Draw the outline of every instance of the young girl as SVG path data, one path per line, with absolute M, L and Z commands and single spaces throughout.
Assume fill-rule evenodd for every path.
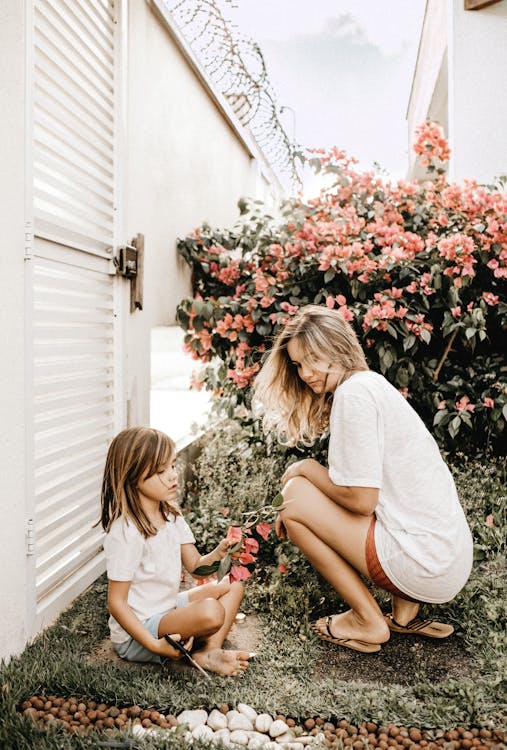
M 452 626 L 416 618 L 420 602 L 441 603 L 451 600 L 467 582 L 472 564 L 472 538 L 449 471 L 431 434 L 403 396 L 382 376 L 370 371 L 353 330 L 338 312 L 325 307 L 308 306 L 301 309 L 279 335 L 255 382 L 255 400 L 264 412 L 264 428 L 275 432 L 291 445 L 301 441 L 310 444 L 328 428 L 330 433 L 328 468 L 309 458 L 290 464 L 282 479 L 284 503 L 276 524 L 279 536 L 287 535 L 351 607 L 347 612 L 318 620 L 313 627 L 321 638 L 362 652 L 376 652 L 389 637 L 391 630 L 440 638 L 452 634 Z M 362 575 L 392 594 L 392 613 L 385 617 L 360 576 Z
M 238 675 L 248 667 L 249 652 L 223 650 L 222 645 L 238 611 L 243 592 L 240 582 L 230 584 L 226 579 L 179 593 L 182 564 L 190 573 L 200 566 L 222 559 L 234 543 L 224 539 L 210 554 L 201 556 L 194 544 L 195 540 L 176 503 L 177 483 L 175 444 L 169 437 L 153 428 L 136 427 L 123 430 L 113 439 L 108 452 L 103 480 L 101 522 L 106 534 L 104 546 L 107 561 L 109 625 L 113 646 L 120 657 L 130 661 L 145 661 L 161 663 L 164 658 L 179 659 L 181 655 L 163 638 L 167 633 L 175 640 L 183 640 L 188 649 L 197 637 L 201 645 L 192 655 L 196 662 L 206 670 L 224 675 Z

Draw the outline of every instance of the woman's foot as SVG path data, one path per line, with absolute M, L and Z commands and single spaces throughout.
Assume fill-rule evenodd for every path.
M 245 651 L 240 651 L 226 650 L 218 648 L 212 648 L 212 649 L 195 652 L 192 655 L 195 661 L 206 670 L 220 675 L 231 676 L 236 676 L 243 673 L 249 666 L 248 661 L 250 657 L 250 653 Z
M 330 635 L 337 639 L 348 639 L 375 644 L 380 644 L 389 640 L 390 635 L 390 631 L 383 617 L 373 618 L 367 621 L 360 618 L 352 609 L 344 613 L 332 616 L 329 624 L 326 617 L 318 619 L 315 624 L 315 628 L 324 635 Z

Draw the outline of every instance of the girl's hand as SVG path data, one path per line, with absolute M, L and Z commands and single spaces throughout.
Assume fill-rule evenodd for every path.
M 303 459 L 292 464 L 287 468 L 282 477 L 281 482 L 283 488 L 289 480 L 297 476 L 306 476 L 310 466 L 314 461 L 314 459 Z
M 168 643 L 164 637 L 157 639 L 157 645 L 155 650 L 153 651 L 160 656 L 174 660 L 179 660 L 183 658 L 183 654 L 182 654 Z M 182 642 L 182 645 L 189 651 L 192 647 L 194 639 L 193 636 Z M 169 634 L 174 641 L 181 641 L 181 634 Z
M 222 560 L 231 549 L 236 545 L 237 541 L 233 540 L 223 539 L 217 546 L 214 551 L 218 560 Z

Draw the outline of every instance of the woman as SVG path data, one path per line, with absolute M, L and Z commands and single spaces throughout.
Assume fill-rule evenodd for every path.
M 255 401 L 262 409 L 265 430 L 274 432 L 289 444 L 310 443 L 329 429 L 328 468 L 309 458 L 290 464 L 282 479 L 284 502 L 275 527 L 281 538 L 288 536 L 351 607 L 347 612 L 318 620 L 313 627 L 321 638 L 365 653 L 375 652 L 389 639 L 390 630 L 442 638 L 454 632 L 451 626 L 417 618 L 420 602 L 441 603 L 451 600 L 467 582 L 472 564 L 473 551 L 472 538 L 449 471 L 430 432 L 401 394 L 381 375 L 370 371 L 353 329 L 336 310 L 310 305 L 301 309 L 278 336 L 255 382 Z M 385 617 L 360 576 L 392 593 L 392 612 Z

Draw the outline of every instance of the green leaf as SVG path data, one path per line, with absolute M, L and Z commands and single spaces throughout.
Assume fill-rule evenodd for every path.
M 468 327 L 465 332 L 466 338 L 470 340 L 470 339 L 474 337 L 476 333 L 476 329 L 472 327 Z
M 447 409 L 443 409 L 436 412 L 433 422 L 433 425 L 436 426 L 445 419 L 448 415 Z
M 398 335 L 398 334 L 395 328 L 390 324 L 387 325 L 387 330 L 393 338 L 397 339 Z
M 217 572 L 220 564 L 217 560 L 216 562 L 209 565 L 204 565 L 198 566 L 193 572 L 192 570 L 192 575 L 203 578 L 206 578 Z
M 230 553 L 227 553 L 223 559 L 219 563 L 217 571 L 217 578 L 220 582 L 224 576 L 229 572 L 232 565 L 232 558 Z
M 282 494 L 278 493 L 275 497 L 272 502 L 272 507 L 274 508 L 278 508 L 282 506 L 284 502 L 284 498 Z
M 460 428 L 461 424 L 461 420 L 460 416 L 457 416 L 453 418 L 448 427 L 449 434 L 450 434 L 452 438 L 454 438 L 458 432 Z
M 414 334 L 410 334 L 404 339 L 403 343 L 403 347 L 404 351 L 406 351 L 412 347 L 414 345 L 416 338 Z
M 502 410 L 502 414 L 507 421 L 507 403 L 503 405 Z
M 427 329 L 423 328 L 421 331 L 421 337 L 423 341 L 427 344 L 429 344 L 431 340 L 431 334 Z
M 333 280 L 336 274 L 335 270 L 331 268 L 330 268 L 325 272 L 324 277 L 325 284 Z

